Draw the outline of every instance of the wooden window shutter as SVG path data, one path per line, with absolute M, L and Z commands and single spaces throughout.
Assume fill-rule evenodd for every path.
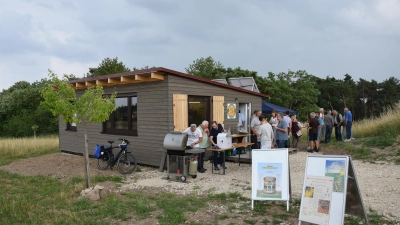
M 224 108 L 225 110 L 224 103 L 224 96 L 213 96 L 213 120 L 219 122 L 217 123 L 221 123 L 224 127 L 224 119 L 225 113 Z
M 188 126 L 188 95 L 184 94 L 173 94 L 173 115 L 174 127 L 174 131 L 184 131 Z

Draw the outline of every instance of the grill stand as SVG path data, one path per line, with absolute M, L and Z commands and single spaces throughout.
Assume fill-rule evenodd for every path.
M 197 177 L 197 168 L 195 174 L 189 174 L 189 159 L 194 158 L 194 154 L 206 152 L 205 151 L 204 149 L 189 149 L 191 150 L 175 151 L 167 150 L 167 170 L 168 172 L 167 179 L 169 179 L 172 177 L 179 177 L 182 182 L 186 182 L 188 175 L 192 175 L 192 179 Z M 177 173 L 177 170 L 180 170 L 180 174 Z M 175 157 L 175 160 L 171 159 L 171 158 Z

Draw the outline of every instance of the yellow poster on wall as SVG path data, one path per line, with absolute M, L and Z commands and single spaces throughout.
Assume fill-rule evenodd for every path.
M 232 103 L 228 103 L 227 106 L 227 119 L 236 119 L 236 104 Z

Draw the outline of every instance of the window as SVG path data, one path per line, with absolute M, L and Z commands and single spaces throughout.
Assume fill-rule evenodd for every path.
M 66 132 L 67 131 L 75 131 L 76 133 L 77 129 L 76 123 L 72 122 L 74 123 L 71 123 L 67 122 Z M 74 114 L 75 117 L 77 117 L 77 114 Z
M 104 133 L 124 135 L 137 135 L 137 96 L 130 96 L 122 95 L 124 96 L 119 95 L 115 100 L 116 110 L 111 114 L 109 119 L 103 125 L 103 131 Z
M 204 120 L 210 121 L 210 97 L 194 96 L 188 96 L 188 126 L 190 126 L 190 124 L 196 124 L 197 126 L 201 124 Z
M 75 131 L 76 133 L 77 129 L 76 123 L 68 123 L 67 121 L 66 127 L 66 131 Z

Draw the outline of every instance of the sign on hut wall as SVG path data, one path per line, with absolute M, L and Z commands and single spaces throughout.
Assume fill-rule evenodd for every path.
M 228 103 L 227 106 L 227 119 L 236 119 L 236 104 L 232 103 Z

